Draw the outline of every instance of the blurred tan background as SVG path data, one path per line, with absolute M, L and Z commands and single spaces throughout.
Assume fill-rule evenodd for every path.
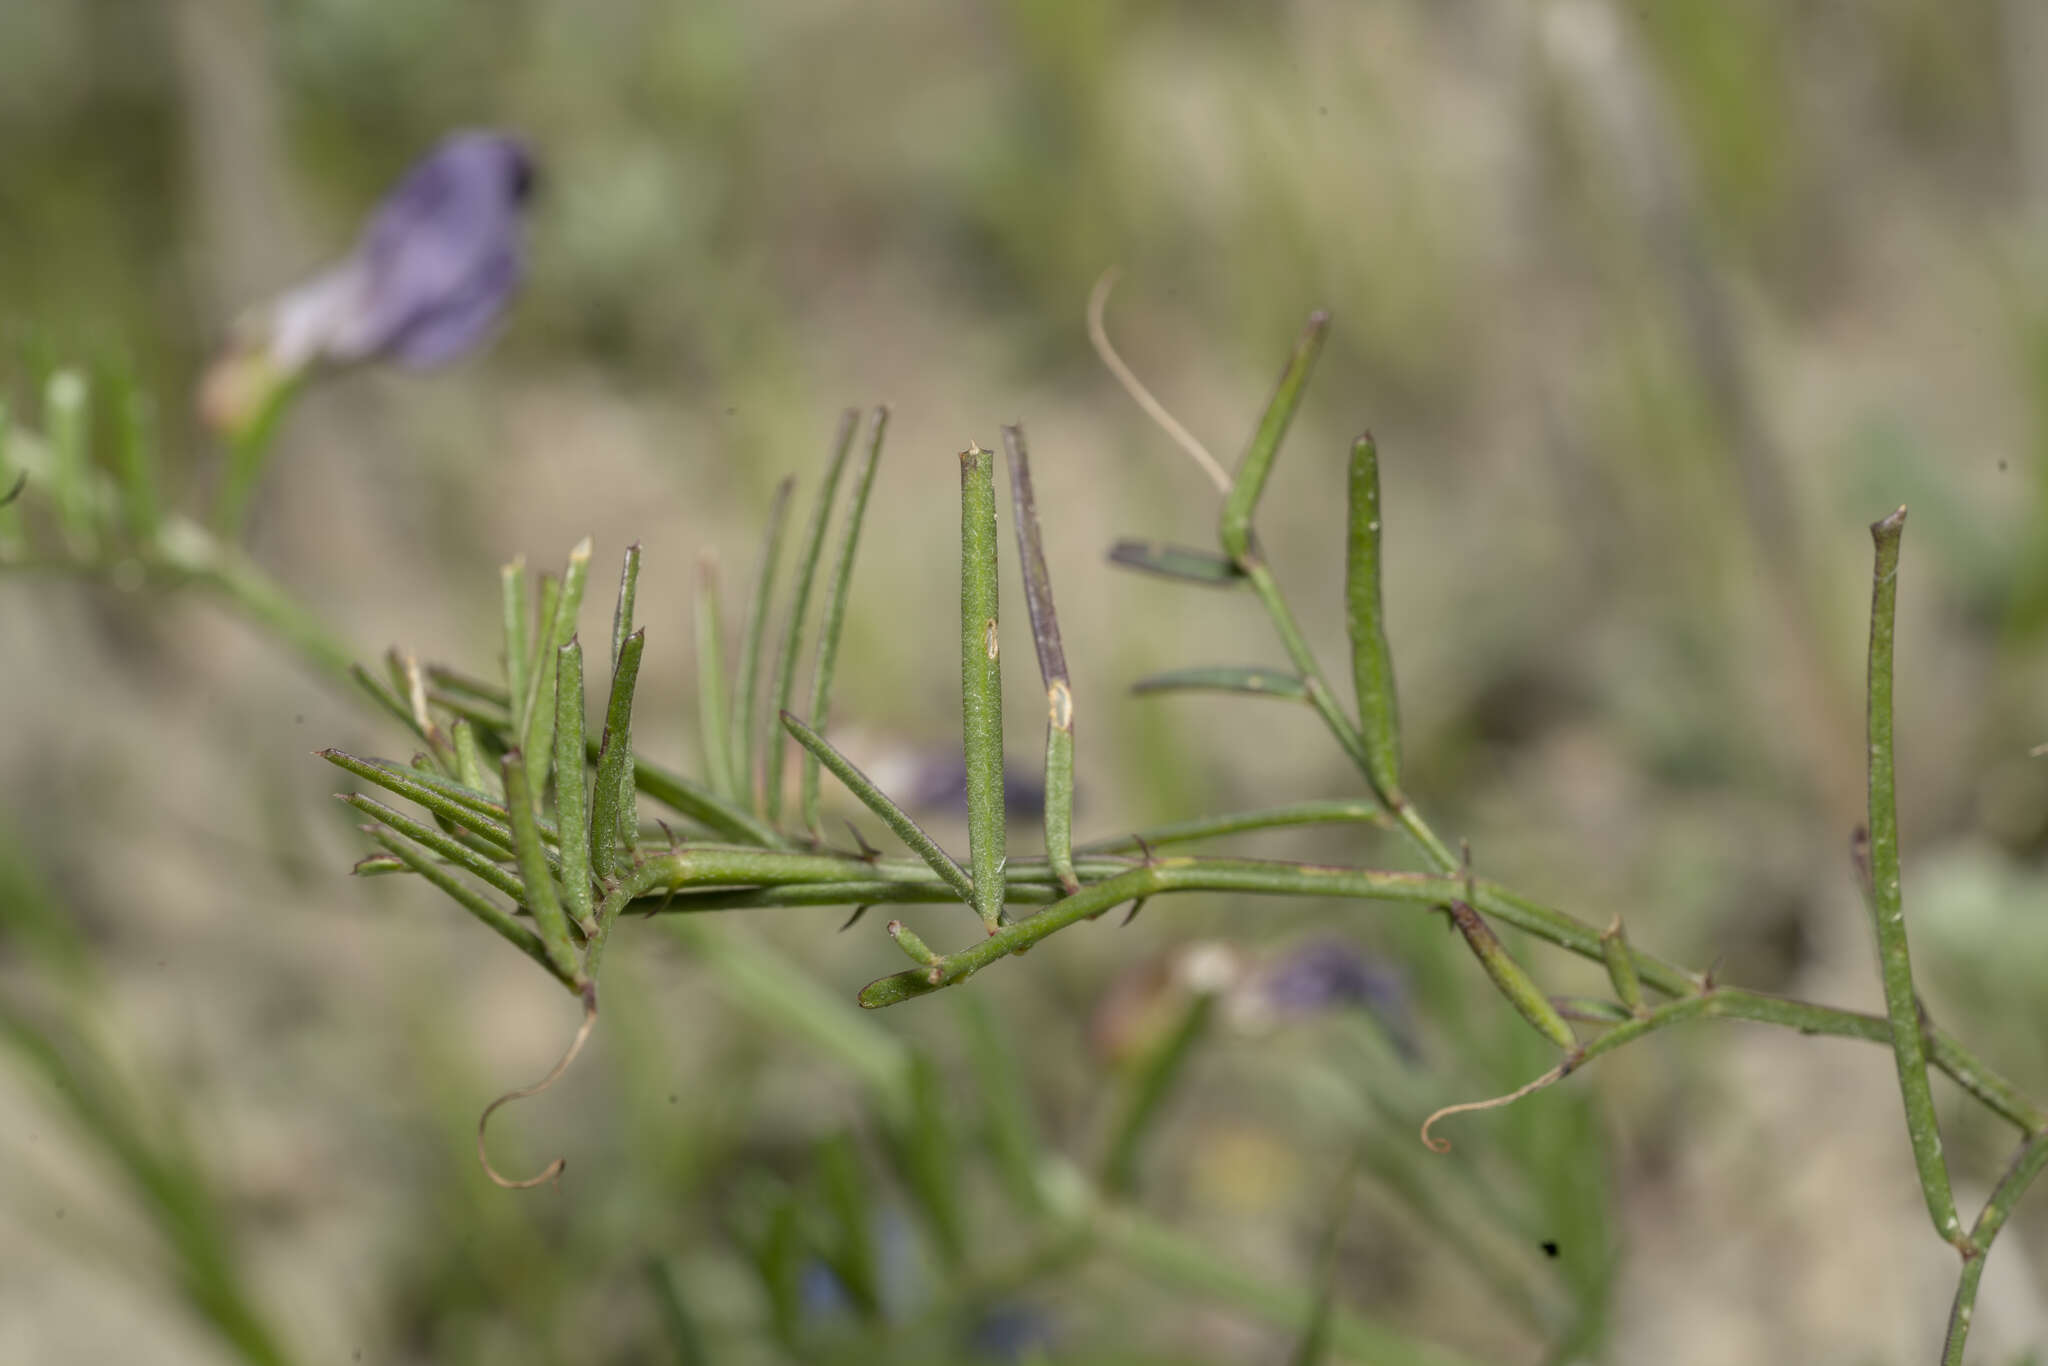
M 1130 699 L 1147 670 L 1280 659 L 1251 602 L 1116 573 L 1102 555 L 1118 534 L 1210 542 L 1214 491 L 1101 369 L 1081 325 L 1090 284 L 1121 265 L 1109 326 L 1136 371 L 1220 455 L 1238 451 L 1302 318 L 1327 306 L 1336 327 L 1262 512 L 1262 536 L 1328 664 L 1342 662 L 1340 480 L 1350 437 L 1369 425 L 1384 459 L 1389 599 L 1414 793 L 1485 871 L 1732 982 L 1878 1010 L 1876 966 L 1845 853 L 1859 810 L 1869 521 L 1907 502 L 1898 720 L 1908 914 L 1929 1009 L 2035 1094 L 2048 1086 L 2048 760 L 2048 449 L 2048 10 L 2026 0 L 1288 3 L 670 4 L 630 0 L 11 0 L 0 8 L 0 392 L 32 423 L 37 356 L 127 374 L 157 399 L 172 490 L 202 507 L 221 458 L 189 413 L 196 378 L 237 312 L 345 250 L 376 196 L 447 129 L 516 129 L 541 163 L 527 287 L 491 349 L 432 377 L 363 371 L 317 387 L 293 414 L 252 519 L 251 553 L 369 655 L 395 642 L 482 674 L 496 657 L 496 566 L 519 551 L 545 565 L 590 533 L 606 574 L 627 541 L 645 543 L 643 747 L 694 764 L 690 583 L 701 552 L 722 557 L 735 619 L 770 489 L 787 472 L 810 480 L 841 406 L 889 401 L 895 413 L 852 603 L 834 724 L 869 754 L 957 741 L 954 451 L 1026 423 L 1078 697 L 1082 837 L 1220 809 L 1356 791 L 1310 714 L 1230 698 Z M 315 747 L 403 755 L 406 739 L 211 603 L 39 576 L 0 577 L 0 839 L 11 877 L 85 931 L 107 1049 L 182 1123 L 222 1198 L 252 1290 L 298 1361 L 661 1361 L 632 1268 L 650 1250 L 688 1267 L 725 1360 L 771 1360 L 715 1206 L 720 1183 L 847 1120 L 858 1104 L 833 1060 L 758 1025 L 678 940 L 630 934 L 615 962 L 617 1018 L 562 1089 L 510 1113 L 499 1144 L 572 1163 L 563 1191 L 509 1197 L 474 1170 L 469 1125 L 488 1096 L 542 1071 L 574 1020 L 548 984 L 423 889 L 343 876 L 360 850 Z M 1568 1348 L 1518 1318 L 1399 1200 L 1363 1198 L 1342 1237 L 1341 1299 L 1480 1360 L 1916 1362 L 1932 1359 L 1954 1263 L 1927 1230 L 1883 1051 L 1721 1023 L 1666 1034 L 1527 1104 L 1518 1162 L 1532 1219 L 1578 1219 L 1562 1271 L 1518 1243 L 1510 1269 L 1586 1329 Z M 1048 1141 L 1084 1153 L 1101 1125 L 1089 1016 L 1125 966 L 1203 936 L 1258 951 L 1333 934 L 1408 976 L 1425 1042 L 1417 1093 L 1444 1104 L 1541 1068 L 1461 1054 L 1453 1026 L 1514 1034 L 1458 948 L 1384 909 L 1198 898 L 1069 935 L 974 982 L 1025 1055 Z M 235 1360 L 184 1308 L 128 1200 L 26 1069 L 0 1070 L 0 1361 Z M 1319 1211 L 1377 1077 L 1314 1030 L 1217 1041 L 1174 1099 L 1147 1207 L 1279 1282 L 1308 1283 Z M 1288 1337 L 1209 1304 L 1110 1278 L 1056 1295 L 1049 1359 L 1278 1361 Z M 1993 1257 L 1972 1360 L 2012 1363 L 2048 1338 L 2039 1199 Z M 875 923 L 835 936 L 838 912 L 789 910 L 706 928 L 770 942 L 842 997 L 901 963 Z M 1974 1210 L 2010 1143 L 1995 1122 L 1938 1088 L 1959 1189 Z M 1029 771 L 1041 732 L 1023 612 L 1006 621 L 1012 758 Z M 1371 864 L 1402 857 L 1385 836 L 1323 832 L 1245 846 Z M 945 1051 L 952 1017 L 923 1001 L 874 1022 Z M 1555 990 L 1592 988 L 1585 966 L 1529 949 Z M 27 958 L 7 955 L 0 990 L 38 991 Z M 1470 1193 L 1452 1156 L 1427 1178 Z

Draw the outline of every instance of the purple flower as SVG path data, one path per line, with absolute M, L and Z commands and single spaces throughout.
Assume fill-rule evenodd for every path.
M 1343 1008 L 1363 1008 L 1381 1022 L 1402 1054 L 1414 1056 L 1413 1023 L 1405 984 L 1399 972 L 1366 956 L 1339 940 L 1321 939 L 1302 944 L 1266 965 L 1257 978 L 1251 1014 L 1260 1020 L 1278 1022 Z
M 521 281 L 523 269 L 522 215 L 534 181 L 533 163 L 521 142 L 498 132 L 476 131 L 452 134 L 414 165 L 379 205 L 355 249 L 340 262 L 261 307 L 237 329 L 237 338 L 209 376 L 201 404 L 217 427 L 239 428 L 279 386 L 322 364 L 348 364 L 383 358 L 409 368 L 429 368 L 457 358 L 487 340 Z

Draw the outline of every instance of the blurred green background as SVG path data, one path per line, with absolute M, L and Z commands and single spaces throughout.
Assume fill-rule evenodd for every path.
M 637 738 L 651 755 L 694 764 L 690 588 L 700 554 L 720 556 L 735 617 L 772 485 L 813 471 L 843 405 L 895 405 L 843 655 L 834 733 L 871 762 L 957 743 L 954 451 L 1026 422 L 1078 699 L 1082 837 L 1233 807 L 1357 791 L 1309 712 L 1226 698 L 1130 699 L 1131 679 L 1176 664 L 1280 659 L 1251 602 L 1112 572 L 1102 552 L 1121 533 L 1209 544 L 1215 494 L 1102 370 L 1081 325 L 1092 281 L 1121 265 L 1109 326 L 1136 371 L 1219 454 L 1237 450 L 1303 317 L 1327 306 L 1336 328 L 1261 515 L 1263 541 L 1331 666 L 1343 660 L 1338 490 L 1350 437 L 1369 424 L 1383 452 L 1389 591 L 1413 793 L 1484 871 L 1735 983 L 1877 1010 L 1876 963 L 1846 857 L 1860 798 L 1869 521 L 1907 502 L 1898 722 L 1908 910 L 1928 1008 L 2030 1091 L 2048 1084 L 2048 760 L 2048 391 L 2048 11 L 2030 0 L 1656 1 L 685 3 L 619 0 L 0 0 L 0 395 L 32 426 L 46 368 L 76 362 L 152 396 L 173 496 L 202 508 L 222 458 L 190 413 L 197 378 L 239 312 L 337 255 L 387 184 L 450 128 L 516 129 L 541 161 L 528 285 L 494 347 L 432 377 L 364 370 L 316 387 L 293 414 L 251 522 L 250 553 L 370 656 L 392 642 L 485 674 L 496 651 L 496 566 L 519 551 L 546 565 L 588 532 L 603 566 L 640 539 L 649 648 Z M 1395 909 L 1190 898 L 1067 934 L 946 998 L 855 1017 L 858 985 L 901 964 L 877 924 L 795 909 L 626 935 L 594 1047 L 560 1089 L 499 1118 L 506 1166 L 569 1156 L 561 1188 L 500 1193 L 475 1168 L 470 1125 L 484 1100 L 542 1071 L 575 1021 L 554 987 L 422 888 L 344 876 L 361 850 L 315 747 L 404 755 L 407 738 L 209 602 L 25 574 L 0 579 L 0 1000 L 36 1025 L 0 1077 L 0 1360 L 45 1362 L 1286 1361 L 1351 1153 L 1365 1153 L 1327 1278 L 1348 1313 L 1480 1362 L 1911 1362 L 1932 1357 L 1955 1260 L 1928 1232 L 1883 1051 L 1723 1023 L 1664 1034 L 1515 1109 L 1460 1121 L 1448 1158 L 1414 1143 L 1422 1113 L 1515 1085 L 1547 1062 L 1438 925 Z M 1407 982 L 1413 1055 L 1351 1012 L 1259 1031 L 1232 1016 L 1202 1038 L 1092 1256 L 1038 1245 L 990 1159 L 985 1031 L 1008 1042 L 1020 1106 L 1056 1160 L 1090 1172 L 1155 1027 L 1164 965 L 1199 940 L 1264 960 L 1334 937 Z M 1991 1260 L 1972 1360 L 2011 1362 L 2048 1337 L 2047 1221 L 2035 1200 Z M 929 1228 L 886 1075 L 911 1058 L 956 1147 L 965 1252 Z M 878 1326 L 774 1237 L 831 1246 L 855 1206 L 897 1287 Z M 1976 1208 L 2010 1136 L 1937 1083 L 1960 1192 Z M 1022 611 L 1007 620 L 1012 758 L 1029 771 L 1042 725 Z M 1245 841 L 1244 848 L 1378 865 L 1403 856 L 1383 834 L 1329 831 Z M 732 976 L 733 953 L 848 1011 L 807 1032 Z M 1527 948 L 1553 990 L 1594 989 L 1585 965 Z M 1218 1265 L 1299 1298 L 1259 1305 L 1209 1276 Z M 908 918 L 937 944 L 965 930 L 932 910 Z

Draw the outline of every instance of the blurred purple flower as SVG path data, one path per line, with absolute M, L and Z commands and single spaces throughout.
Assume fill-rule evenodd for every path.
M 968 800 L 967 773 L 964 759 L 958 749 L 932 747 L 921 749 L 892 749 L 875 757 L 867 771 L 902 806 L 915 813 L 937 812 L 964 816 Z M 1013 820 L 1037 819 L 1042 813 L 1046 794 L 1043 781 L 1020 766 L 1005 766 L 1004 797 L 1007 816 Z
M 1313 940 L 1268 963 L 1254 984 L 1255 1017 L 1278 1023 L 1336 1009 L 1360 1007 L 1376 1018 L 1404 1056 L 1414 1057 L 1414 1023 L 1404 980 L 1398 971 L 1375 961 L 1339 940 Z
M 379 205 L 355 249 L 340 262 L 254 311 L 208 378 L 202 405 L 213 424 L 229 431 L 242 427 L 275 389 L 319 364 L 347 364 L 382 358 L 409 368 L 427 368 L 456 359 L 489 338 L 523 274 L 522 215 L 534 182 L 534 166 L 522 142 L 498 132 L 474 131 L 450 135 L 410 169 Z

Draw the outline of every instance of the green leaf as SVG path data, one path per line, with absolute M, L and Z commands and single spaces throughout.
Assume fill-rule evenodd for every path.
M 974 885 L 966 872 L 916 821 L 826 740 L 795 717 L 785 712 L 781 721 L 791 734 L 880 819 L 966 902 L 975 904 Z
M 644 642 L 644 629 L 627 636 L 612 681 L 594 791 L 590 835 L 590 867 L 600 881 L 610 881 L 618 864 L 618 852 L 622 837 L 630 842 L 638 833 L 624 831 L 622 825 L 625 814 L 623 795 L 632 778 L 630 746 L 632 705 Z
M 585 785 L 585 697 L 583 681 L 583 653 L 579 641 L 573 637 L 557 651 L 556 719 L 555 734 L 556 802 L 561 874 L 568 901 L 568 913 L 588 933 L 592 931 L 591 844 L 591 819 Z
M 973 445 L 961 454 L 961 661 L 963 704 L 963 749 L 967 776 L 970 860 L 976 910 L 991 933 L 1003 922 L 1006 829 L 1001 672 L 999 657 L 999 584 L 997 554 L 998 536 L 993 476 L 994 454 Z
M 1189 691 L 1213 691 L 1305 702 L 1309 699 L 1307 686 L 1300 677 L 1276 670 L 1256 667 L 1193 667 L 1168 671 L 1148 676 L 1132 684 L 1131 691 L 1136 695 Z
M 1381 559 L 1383 528 L 1376 447 L 1369 433 L 1354 442 L 1349 474 L 1349 520 L 1347 546 L 1347 625 L 1352 647 L 1354 680 L 1367 775 L 1376 793 L 1390 809 L 1405 804 L 1401 789 L 1401 739 L 1393 662 L 1383 614 Z
M 832 506 L 858 423 L 858 410 L 849 409 L 842 413 L 804 540 L 800 548 L 785 636 L 777 657 L 772 704 L 777 714 L 788 712 L 794 703 L 795 677 L 802 649 L 804 628 Z M 765 814 L 771 825 L 778 822 L 783 803 L 785 733 L 780 727 L 770 727 L 765 776 Z
M 1222 512 L 1220 526 L 1221 546 L 1232 561 L 1242 566 L 1251 555 L 1253 519 L 1280 445 L 1297 410 L 1308 379 L 1328 332 L 1329 314 L 1317 310 L 1310 317 L 1279 380 L 1242 461 Z
M 1239 587 L 1247 582 L 1244 572 L 1228 558 L 1207 551 L 1136 539 L 1121 539 L 1114 544 L 1107 557 L 1111 563 L 1129 569 L 1204 587 Z
M 1003 427 L 1006 458 L 1010 473 L 1012 509 L 1027 607 L 1048 708 L 1043 817 L 1047 855 L 1062 886 L 1070 892 L 1080 888 L 1072 863 L 1072 816 L 1074 781 L 1074 704 L 1031 481 L 1028 452 L 1021 426 Z
M 760 668 L 782 541 L 785 534 L 794 479 L 786 477 L 778 486 L 770 509 L 760 561 L 740 646 L 740 670 L 734 694 L 731 765 L 744 800 L 740 803 L 756 813 L 762 812 L 761 779 L 758 763 L 758 706 L 760 698 Z
M 839 553 L 828 587 L 824 618 L 814 670 L 809 723 L 821 736 L 827 730 L 832 686 L 856 553 L 890 415 L 887 406 L 874 409 L 866 453 L 856 474 Z M 807 750 L 802 764 L 800 793 L 805 827 L 815 839 L 822 839 L 820 816 L 820 761 Z

